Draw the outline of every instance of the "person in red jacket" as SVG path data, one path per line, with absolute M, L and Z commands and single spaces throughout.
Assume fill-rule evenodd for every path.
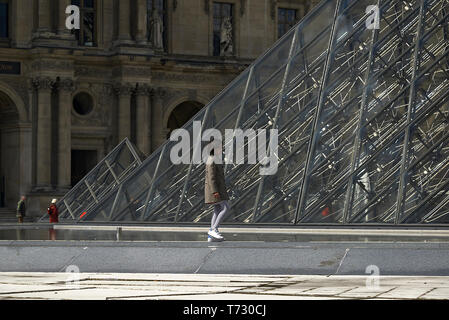
M 50 219 L 50 223 L 58 223 L 58 213 L 59 215 L 58 209 L 56 205 L 57 199 L 53 199 L 51 203 L 51 204 L 47 210 L 48 215 L 49 213 Z

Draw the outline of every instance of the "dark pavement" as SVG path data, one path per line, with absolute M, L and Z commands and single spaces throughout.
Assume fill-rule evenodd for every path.
M 2 240 L 0 244 L 0 272 L 64 272 L 69 265 L 76 265 L 83 272 L 166 273 L 230 274 L 305 275 L 366 275 L 366 268 L 371 265 L 378 266 L 381 275 L 408 275 L 449 276 L 449 242 L 443 242 L 311 242 L 274 242 L 252 241 L 229 241 L 221 243 L 209 243 L 202 241 L 33 241 Z

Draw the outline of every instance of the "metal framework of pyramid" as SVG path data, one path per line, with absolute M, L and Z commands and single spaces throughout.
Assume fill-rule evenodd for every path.
M 259 173 L 260 164 L 226 164 L 225 172 L 231 208 L 225 223 L 305 224 L 309 223 L 350 224 L 372 223 L 387 224 L 449 223 L 449 0 L 398 1 L 394 0 L 331 0 L 322 2 L 187 123 L 184 127 L 192 134 L 193 121 L 201 121 L 202 129 L 217 128 L 224 134 L 224 129 L 278 129 L 278 172 L 274 175 L 262 177 Z M 79 221 L 109 221 L 189 223 L 208 222 L 213 208 L 204 204 L 204 164 L 171 164 L 169 151 L 177 142 L 168 141 L 92 206 Z M 373 14 L 366 7 L 377 3 L 380 15 L 379 28 L 371 28 L 367 22 Z M 193 151 L 203 146 L 198 143 L 192 147 Z
M 119 184 L 142 163 L 145 157 L 137 147 L 126 138 L 119 144 L 102 160 L 62 198 L 58 200 L 56 204 L 59 210 L 59 219 L 64 220 L 76 220 L 81 218 L 97 203 Z M 48 215 L 44 214 L 39 221 L 42 222 L 48 220 Z

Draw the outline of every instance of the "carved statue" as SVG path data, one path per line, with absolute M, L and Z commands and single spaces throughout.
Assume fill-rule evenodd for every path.
M 233 55 L 233 49 L 232 28 L 232 24 L 231 19 L 230 17 L 226 17 L 223 21 L 221 25 L 220 44 L 220 55 L 223 56 L 229 56 Z
M 153 9 L 152 16 L 150 22 L 151 27 L 150 34 L 150 40 L 154 48 L 163 50 L 163 22 L 159 14 L 157 9 Z

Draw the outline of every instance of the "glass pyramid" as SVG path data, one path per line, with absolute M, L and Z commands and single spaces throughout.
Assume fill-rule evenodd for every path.
M 225 171 L 231 208 L 225 222 L 241 224 L 357 224 L 366 223 L 389 224 L 449 223 L 449 0 L 410 1 L 382 0 L 374 1 L 379 11 L 377 27 L 371 0 L 332 0 L 322 2 L 187 123 L 184 127 L 192 137 L 194 121 L 201 121 L 202 130 L 215 127 L 224 135 L 224 129 L 278 129 L 278 169 L 275 175 L 261 176 L 258 171 L 262 164 L 226 164 Z M 169 151 L 178 141 L 168 141 L 90 208 L 82 218 L 76 217 L 77 221 L 111 221 L 173 223 L 208 223 L 213 207 L 204 204 L 204 164 L 172 164 Z M 192 148 L 192 152 L 204 146 L 197 142 Z
M 123 181 L 125 177 L 131 173 L 141 164 L 145 157 L 141 151 L 137 148 L 126 138 L 118 145 L 102 160 L 80 181 L 62 198 L 58 200 L 56 204 L 59 210 L 59 219 L 64 220 L 75 220 L 83 217 L 90 209 L 94 204 L 98 203 L 112 190 Z M 48 215 L 44 214 L 40 219 L 41 222 L 48 221 Z

